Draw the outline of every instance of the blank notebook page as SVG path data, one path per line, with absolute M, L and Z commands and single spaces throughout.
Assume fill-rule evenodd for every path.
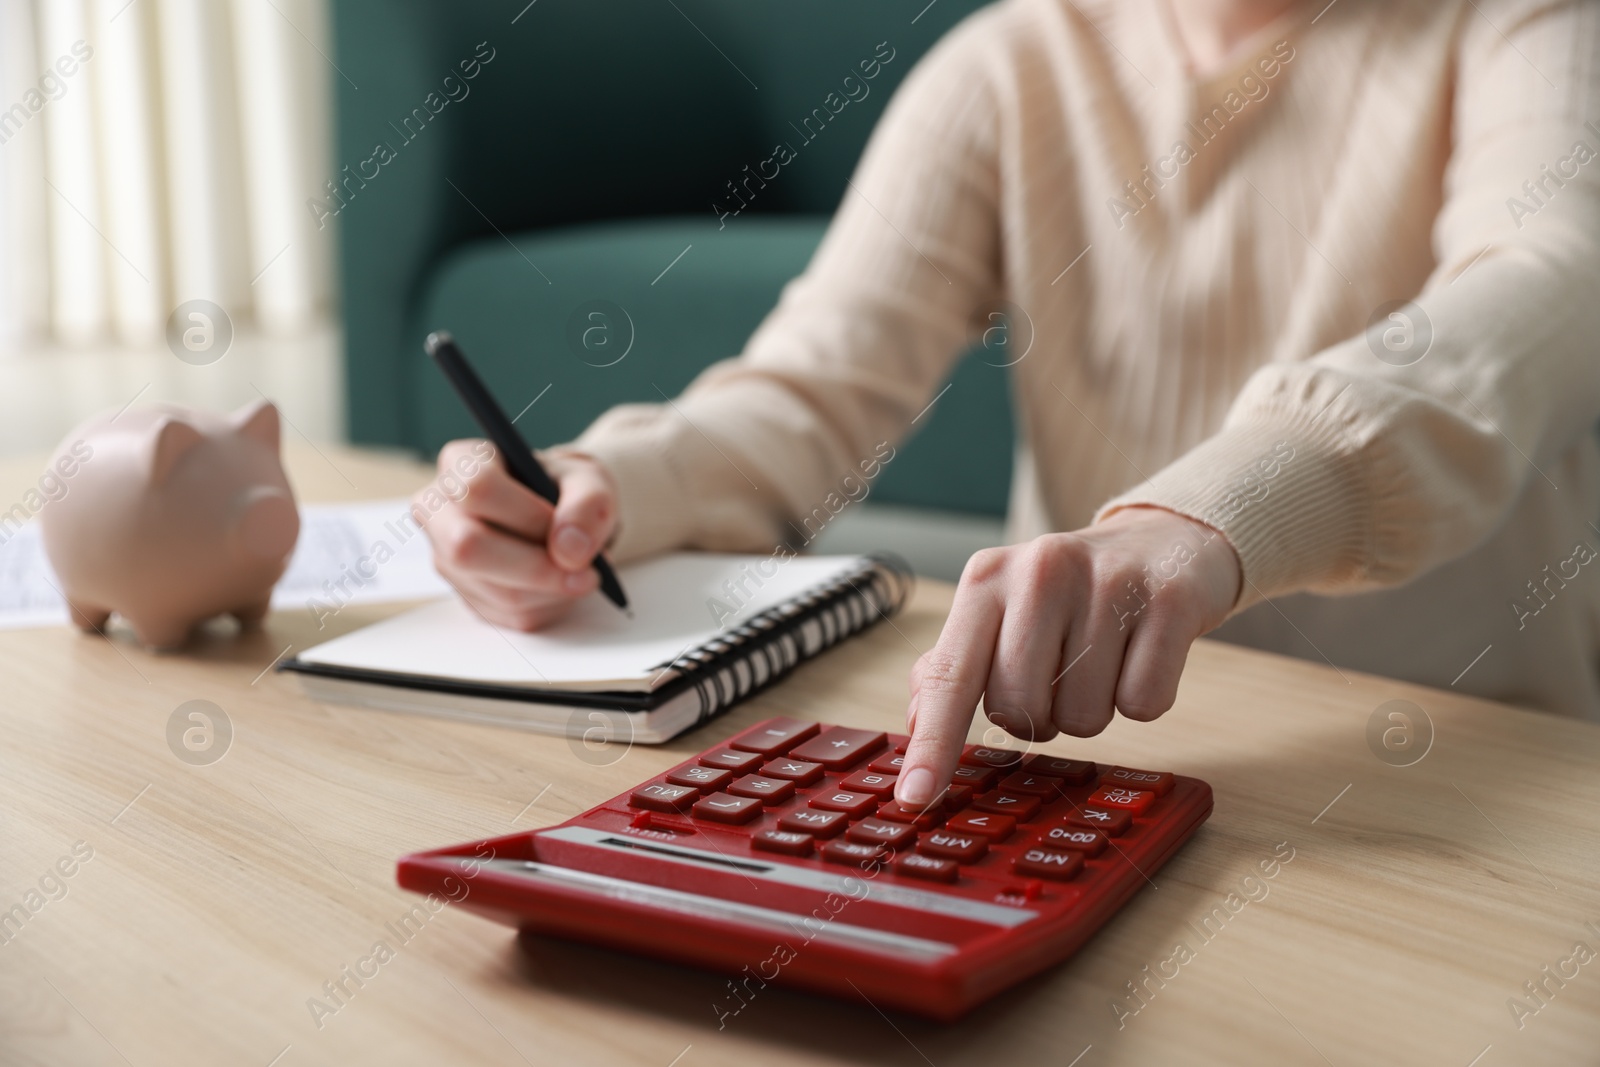
M 632 620 L 598 593 L 585 598 L 568 616 L 548 629 L 529 634 L 489 624 L 454 596 L 337 638 L 299 654 L 302 661 L 352 669 L 541 689 L 645 692 L 673 677 L 662 665 L 750 621 L 756 615 L 862 569 L 868 561 L 858 556 L 790 557 L 676 552 L 618 570 L 634 616 Z M 724 582 L 736 582 L 746 574 L 743 590 L 730 593 Z M 770 578 L 760 578 L 756 565 L 776 571 Z M 714 599 L 722 605 L 721 627 Z

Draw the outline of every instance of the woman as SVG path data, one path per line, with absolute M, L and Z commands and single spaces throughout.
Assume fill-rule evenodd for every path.
M 1013 486 L 1011 546 L 978 553 L 967 566 L 941 638 L 913 669 L 909 718 L 914 734 L 896 797 L 926 804 L 948 780 L 976 705 L 1019 737 L 1096 734 L 1115 712 L 1148 721 L 1171 707 L 1189 644 L 1211 629 L 1256 646 L 1598 718 L 1597 639 L 1600 460 L 1592 428 L 1600 411 L 1600 73 L 1600 19 L 1592 2 L 1501 1 L 1003 0 L 962 23 L 908 75 L 872 138 L 823 245 L 737 359 L 712 366 L 672 405 L 620 406 L 549 460 L 563 487 L 555 513 L 493 466 L 428 526 L 441 570 L 487 619 L 536 628 L 596 587 L 589 560 L 602 545 L 621 561 L 681 546 L 766 551 L 880 440 L 901 438 L 969 342 L 977 316 L 1003 298 L 1033 322 L 1035 344 L 1012 370 L 1025 442 Z

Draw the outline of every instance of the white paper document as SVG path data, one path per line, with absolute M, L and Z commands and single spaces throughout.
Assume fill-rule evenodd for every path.
M 434 570 L 426 537 L 411 518 L 408 499 L 334 505 L 316 504 L 300 506 L 301 530 L 289 567 L 274 589 L 272 605 L 275 610 L 303 609 L 316 614 L 334 614 L 345 605 L 429 599 L 447 595 L 451 588 Z M 43 550 L 38 523 L 33 520 L 0 543 L 0 630 L 69 625 L 69 615 L 58 579 Z

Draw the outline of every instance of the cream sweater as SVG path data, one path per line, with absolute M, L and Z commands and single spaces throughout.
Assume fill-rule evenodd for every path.
M 903 440 L 999 300 L 1013 305 L 1010 374 L 1022 434 L 1010 519 L 1013 539 L 1080 527 L 1122 505 L 1157 504 L 1222 528 L 1241 557 L 1245 584 L 1236 614 L 1219 635 L 1272 650 L 1600 719 L 1600 456 L 1593 429 L 1600 410 L 1600 24 L 1595 4 L 1498 0 L 1348 0 L 1303 4 L 1254 38 L 1227 70 L 1191 78 L 1159 0 L 1004 0 L 964 21 L 909 74 L 875 132 L 822 246 L 739 356 L 712 366 L 672 405 L 623 405 L 604 416 L 573 445 L 608 464 L 620 485 L 619 559 L 683 546 L 768 551 L 876 456 L 878 442 Z M 1409 300 L 1394 319 L 1376 312 Z

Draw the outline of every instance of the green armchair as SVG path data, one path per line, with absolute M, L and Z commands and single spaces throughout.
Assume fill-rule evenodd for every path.
M 421 351 L 431 329 L 453 331 L 536 447 L 569 439 L 612 404 L 672 396 L 707 364 L 735 354 L 813 252 L 882 106 L 920 54 L 982 0 L 609 0 L 554 0 L 454 3 L 443 0 L 333 0 L 338 172 L 307 206 L 323 225 L 339 227 L 349 432 L 356 442 L 408 447 L 427 454 L 474 427 Z M 1006 372 L 970 356 L 873 492 L 874 500 L 995 515 L 1005 511 L 1014 444 Z

